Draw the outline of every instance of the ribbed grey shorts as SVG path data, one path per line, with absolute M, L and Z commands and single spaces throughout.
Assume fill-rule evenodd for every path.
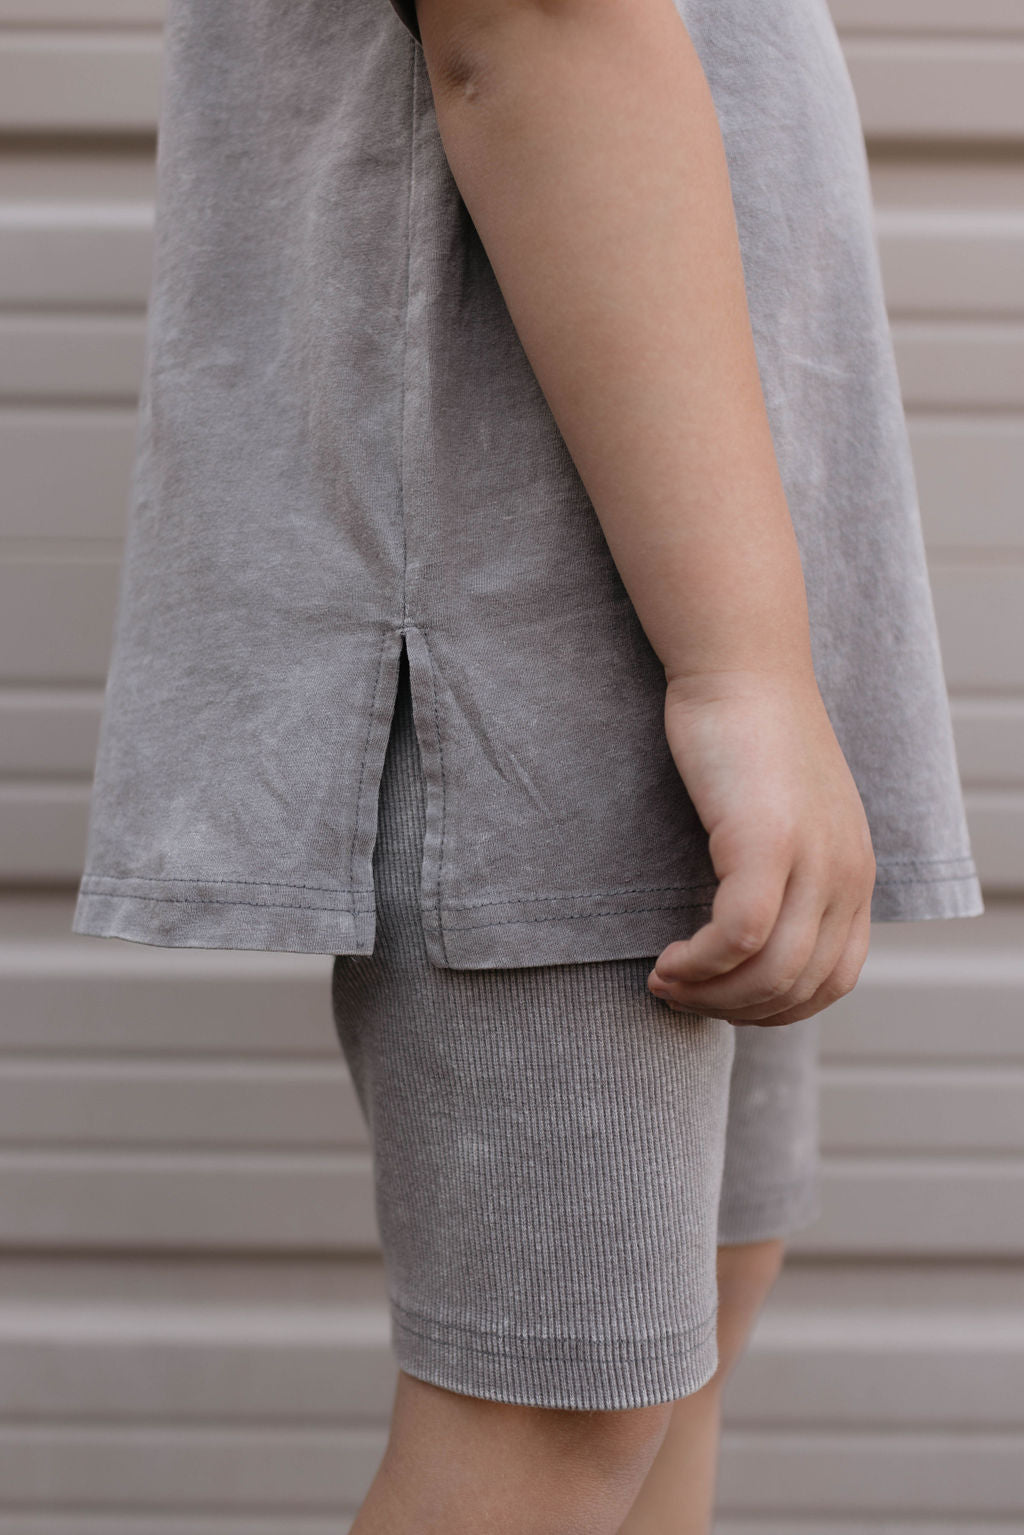
M 506 969 L 446 970 L 428 963 L 417 893 L 425 823 L 425 793 L 403 652 L 396 711 L 383 774 L 374 862 L 378 926 L 371 956 L 335 956 L 331 988 L 335 1025 L 365 1117 L 373 1150 L 376 1212 L 389 1288 L 394 1355 L 405 1372 L 448 1389 L 505 1402 L 583 1409 L 628 1409 L 686 1396 L 706 1382 L 716 1369 L 716 1245 L 785 1236 L 815 1220 L 820 1208 L 817 1057 L 819 1017 L 769 1029 L 673 1011 L 645 989 L 652 957 Z

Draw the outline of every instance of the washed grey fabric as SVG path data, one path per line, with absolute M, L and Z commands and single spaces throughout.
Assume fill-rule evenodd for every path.
M 635 1408 L 699 1390 L 716 1369 L 716 1244 L 787 1236 L 816 1219 L 821 1207 L 818 1137 L 818 1017 L 783 1027 L 734 1026 L 720 1019 L 672 1012 L 645 989 L 653 956 L 565 965 L 455 970 L 430 965 L 419 915 L 419 872 L 428 798 L 419 760 L 404 665 L 392 739 L 385 764 L 374 872 L 378 895 L 377 943 L 372 955 L 336 957 L 332 977 L 332 1014 L 366 1120 L 374 1155 L 376 1210 L 390 1297 L 392 1347 L 401 1369 L 445 1388 L 503 1401 L 583 1409 Z
M 705 835 L 663 739 L 663 670 L 627 597 L 585 490 L 529 365 L 442 150 L 422 48 L 385 0 L 172 0 L 168 8 L 154 273 L 127 545 L 75 931 L 168 945 L 371 953 L 375 931 L 372 860 L 380 779 L 404 642 L 429 790 L 419 896 L 430 961 L 440 967 L 489 968 L 653 955 L 706 922 L 716 884 Z M 825 0 L 688 0 L 681 8 L 709 78 L 726 142 L 758 356 L 774 441 L 805 568 L 818 684 L 866 807 L 879 867 L 871 915 L 878 921 L 978 914 L 983 907 L 966 827 L 910 455 L 875 246 L 865 152 L 854 94 Z

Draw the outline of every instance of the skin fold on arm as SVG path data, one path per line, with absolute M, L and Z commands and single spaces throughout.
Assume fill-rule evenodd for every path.
M 666 738 L 705 828 L 719 884 L 711 921 L 690 939 L 667 946 L 650 987 L 672 1005 L 744 1022 L 781 1023 L 818 1011 L 853 987 L 866 954 L 874 862 L 864 810 L 814 680 L 803 568 L 774 451 L 758 370 L 725 150 L 709 86 L 695 48 L 672 0 L 418 0 L 417 13 L 442 144 L 533 369 L 587 490 L 626 590 L 666 674 Z

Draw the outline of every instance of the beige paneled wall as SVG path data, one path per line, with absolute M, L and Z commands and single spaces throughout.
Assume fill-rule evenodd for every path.
M 156 0 L 0 0 L 0 1259 L 0 1535 L 337 1535 L 380 1457 L 393 1377 L 365 1133 L 329 1021 L 329 958 L 163 950 L 69 933 L 126 515 L 150 265 L 162 7 Z M 832 0 L 868 136 L 883 271 L 912 439 L 962 775 L 989 911 L 981 920 L 878 926 L 860 987 L 826 1016 L 822 1078 L 826 1210 L 799 1239 L 728 1395 L 719 1535 L 1004 1535 L 1024 1524 L 1024 352 L 1024 5 L 1021 0 Z

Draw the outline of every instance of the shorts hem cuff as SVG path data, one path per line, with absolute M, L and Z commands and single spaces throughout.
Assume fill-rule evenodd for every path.
M 414 1377 L 459 1393 L 512 1404 L 582 1410 L 620 1410 L 648 1406 L 690 1395 L 708 1382 L 717 1369 L 717 1310 L 694 1328 L 647 1338 L 590 1339 L 525 1337 L 446 1323 L 411 1312 L 392 1299 L 392 1347 L 399 1367 Z

